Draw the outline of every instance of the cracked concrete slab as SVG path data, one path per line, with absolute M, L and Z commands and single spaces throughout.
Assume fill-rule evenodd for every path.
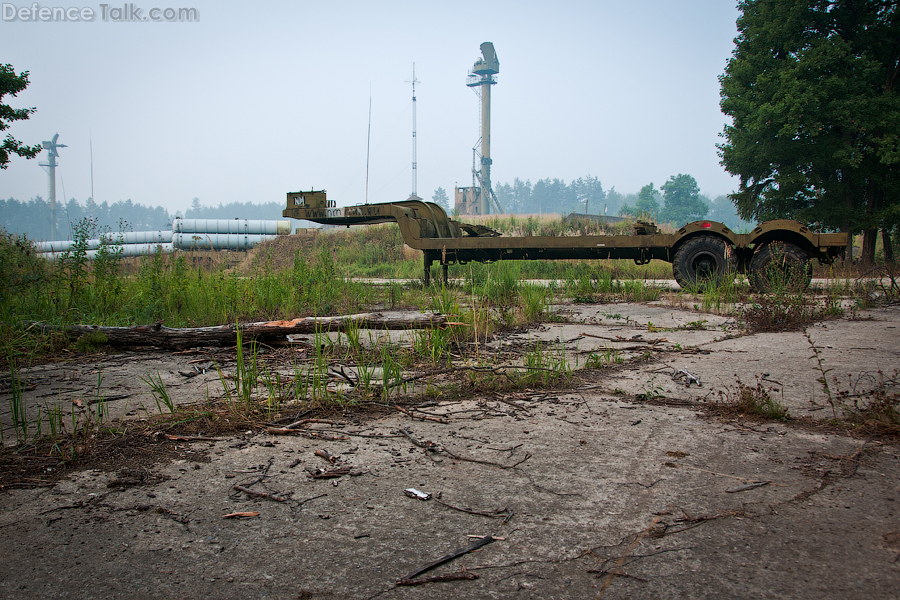
M 878 387 L 879 370 L 889 379 L 900 367 L 900 312 L 896 308 L 861 312 L 855 320 L 839 319 L 816 324 L 803 331 L 760 333 L 719 340 L 693 346 L 704 352 L 657 354 L 653 366 L 641 365 L 629 366 L 612 375 L 606 384 L 630 393 L 665 396 L 670 398 L 716 400 L 734 390 L 737 380 L 754 387 L 759 380 L 772 392 L 773 397 L 784 404 L 793 416 L 807 416 L 813 418 L 834 418 L 831 401 L 842 391 L 864 391 Z M 682 380 L 672 379 L 680 368 L 700 377 L 703 386 L 685 386 Z M 823 374 L 829 386 L 827 391 L 822 384 Z
M 833 416 L 820 382 L 821 370 L 862 387 L 878 384 L 871 377 L 900 368 L 897 308 L 877 309 L 814 325 L 803 331 L 746 335 L 726 317 L 706 316 L 701 329 L 683 329 L 698 320 L 695 312 L 663 305 L 571 306 L 579 322 L 551 323 L 498 337 L 496 344 L 510 355 L 537 342 L 561 345 L 568 359 L 613 346 L 625 361 L 580 374 L 574 389 L 507 391 L 458 399 L 427 399 L 407 415 L 397 411 L 343 416 L 342 423 L 310 425 L 319 433 L 347 438 L 335 441 L 254 433 L 182 444 L 180 458 L 171 462 L 149 460 L 139 469 L 81 471 L 49 488 L 8 488 L 0 493 L 0 596 L 14 598 L 153 598 L 186 597 L 235 598 L 630 598 L 639 597 L 894 598 L 900 581 L 900 448 L 886 441 L 853 438 L 793 422 L 712 419 L 702 409 L 702 401 L 733 390 L 735 374 L 750 385 L 762 373 L 792 413 L 823 421 Z M 202 401 L 219 376 L 180 376 L 192 360 L 228 357 L 201 354 L 152 353 L 103 357 L 104 395 L 131 394 L 109 406 L 153 402 L 136 375 L 158 369 L 183 401 Z M 89 394 L 98 376 L 95 364 L 55 364 L 34 369 L 34 393 Z M 486 534 L 502 538 L 418 577 L 458 574 L 463 567 L 479 578 L 399 587 L 396 580 Z M 675 368 L 699 375 L 703 387 L 672 379 Z M 235 484 L 287 499 L 281 502 L 236 491 Z M 652 391 L 670 404 L 642 402 L 635 395 Z M 350 468 L 334 478 L 313 478 L 321 469 Z M 403 494 L 410 486 L 433 496 L 425 502 Z M 333 464 L 314 453 L 318 449 L 337 457 Z M 259 516 L 222 518 L 242 511 Z
M 144 485 L 109 487 L 118 474 L 88 471 L 49 490 L 11 490 L 0 497 L 1 548 L 9 559 L 0 564 L 0 592 L 7 597 L 207 597 L 410 598 L 436 594 L 443 598 L 497 597 L 570 598 L 599 597 L 604 584 L 606 597 L 806 597 L 892 598 L 900 577 L 894 538 L 900 527 L 898 481 L 900 454 L 896 447 L 770 425 L 743 427 L 708 420 L 688 408 L 641 405 L 594 393 L 559 392 L 515 399 L 522 409 L 489 398 L 442 403 L 428 411 L 450 418 L 449 424 L 415 421 L 398 413 L 326 429 L 349 437 L 339 443 L 259 434 L 192 444 L 198 458 L 152 467 L 158 478 Z M 469 535 L 504 537 L 429 574 L 474 571 L 478 580 L 436 583 L 431 590 L 395 586 L 396 579 L 472 541 Z M 333 479 L 312 479 L 306 469 L 331 466 L 313 452 L 323 447 L 356 473 Z M 253 498 L 233 490 L 236 483 L 289 498 L 285 503 Z M 429 452 L 415 445 L 401 430 L 446 449 Z M 434 495 L 424 502 L 403 495 L 410 486 Z M 233 512 L 260 512 L 258 517 L 222 519 Z

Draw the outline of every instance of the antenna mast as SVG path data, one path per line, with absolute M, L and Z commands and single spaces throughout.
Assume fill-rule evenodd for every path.
M 372 102 L 371 83 L 370 86 L 369 118 L 368 122 L 367 145 L 366 181 L 365 204 L 368 204 L 369 170 L 370 147 L 371 131 L 371 116 Z
M 415 72 L 415 63 L 413 63 L 412 90 L 412 192 L 410 198 L 418 198 L 417 193 L 417 148 L 416 125 L 416 105 L 415 84 L 420 81 L 416 79 Z
M 95 204 L 94 187 L 93 163 L 92 150 L 92 136 L 89 129 L 90 153 L 90 164 L 91 186 L 91 218 L 93 219 L 94 215 L 93 213 Z

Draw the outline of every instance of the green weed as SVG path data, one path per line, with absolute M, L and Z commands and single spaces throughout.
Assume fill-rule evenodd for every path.
M 839 316 L 842 312 L 840 306 L 828 305 L 822 306 L 809 299 L 805 298 L 802 294 L 777 293 L 757 295 L 756 302 L 741 309 L 741 316 L 747 329 L 751 332 L 774 331 L 788 331 L 802 329 L 816 322 Z
M 525 353 L 523 364 L 525 370 L 522 378 L 525 385 L 538 386 L 548 386 L 566 379 L 571 375 L 571 369 L 565 356 L 565 352 L 562 346 L 548 350 L 541 343 L 536 343 L 531 350 Z
M 29 426 L 23 392 L 26 385 L 21 379 L 21 374 L 14 358 L 9 358 L 9 386 L 10 384 L 9 397 L 10 414 L 14 431 L 18 442 L 25 442 L 28 438 L 28 434 Z M 0 426 L 0 436 L 2 436 L 2 426 Z
M 157 372 L 155 380 L 152 374 L 148 374 L 147 378 L 140 377 L 141 380 L 150 387 L 153 396 L 156 402 L 159 413 L 163 412 L 164 405 L 170 414 L 175 413 L 175 403 L 170 396 L 166 387 L 162 380 L 159 372 Z
M 785 420 L 789 418 L 789 412 L 783 403 L 773 398 L 769 390 L 766 389 L 758 379 L 756 386 L 751 387 L 737 380 L 737 389 L 727 393 L 723 391 L 719 391 L 719 400 L 715 408 L 719 412 L 726 415 L 753 416 L 769 419 Z
M 900 435 L 900 371 L 895 370 L 891 376 L 887 376 L 880 370 L 875 373 L 864 373 L 854 377 L 848 374 L 846 384 L 841 384 L 836 377 L 832 379 L 835 388 L 840 390 L 835 394 L 835 402 L 840 409 L 844 418 L 852 423 L 875 432 L 893 435 Z
M 599 369 L 610 365 L 622 363 L 624 360 L 619 351 L 612 347 L 605 348 L 592 351 L 588 354 L 584 367 L 588 369 Z

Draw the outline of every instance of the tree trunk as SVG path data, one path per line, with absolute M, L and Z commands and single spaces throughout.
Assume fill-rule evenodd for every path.
M 875 264 L 875 243 L 878 239 L 878 229 L 863 229 L 863 243 L 862 254 L 860 257 L 860 262 L 865 265 L 870 265 Z
M 861 263 L 865 265 L 873 265 L 874 263 L 875 249 L 878 229 L 868 228 L 863 231 L 864 236 L 861 257 Z
M 893 263 L 894 259 L 891 236 L 891 229 L 887 228 L 882 228 L 882 237 L 884 254 L 884 258 L 886 263 Z
M 845 189 L 843 193 L 843 196 L 845 211 L 842 217 L 843 225 L 842 231 L 849 233 L 846 251 L 844 257 L 845 264 L 852 264 L 853 260 L 853 231 L 851 227 L 850 216 L 852 209 L 852 196 L 849 190 Z
M 70 337 L 95 334 L 99 344 L 123 345 L 147 345 L 168 348 L 184 348 L 200 346 L 215 346 L 236 344 L 238 328 L 243 342 L 284 339 L 288 334 L 306 334 L 330 331 L 346 331 L 353 328 L 362 329 L 416 329 L 447 326 L 449 320 L 442 314 L 399 315 L 384 315 L 377 313 L 362 313 L 348 316 L 299 318 L 291 321 L 276 321 L 193 328 L 169 328 L 160 324 L 126 327 L 110 327 L 90 325 L 74 325 L 66 327 L 57 327 L 41 323 L 30 323 L 31 326 L 46 332 L 61 331 Z

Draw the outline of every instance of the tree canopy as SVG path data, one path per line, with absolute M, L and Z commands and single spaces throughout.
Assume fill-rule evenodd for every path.
M 11 122 L 19 120 L 26 120 L 37 110 L 33 107 L 15 109 L 3 103 L 3 98 L 6 94 L 14 97 L 28 86 L 28 72 L 24 71 L 17 75 L 12 65 L 3 63 L 0 67 L 0 132 L 7 130 Z M 0 146 L 0 169 L 7 169 L 11 153 L 29 159 L 35 157 L 43 149 L 40 144 L 32 146 L 24 145 L 8 133 Z
M 638 194 L 634 205 L 632 206 L 627 203 L 623 204 L 619 212 L 620 215 L 654 220 L 658 218 L 660 210 L 659 198 L 660 199 L 659 191 L 652 182 L 643 186 Z
M 888 231 L 900 222 L 898 165 L 900 161 L 900 102 L 895 85 L 900 68 L 900 9 L 896 0 L 741 0 L 735 49 L 721 78 L 721 110 L 733 120 L 724 130 L 725 141 L 718 149 L 725 170 L 740 177 L 739 189 L 732 196 L 743 219 L 793 218 L 825 228 L 864 233 L 863 260 L 873 260 L 877 227 Z
M 680 225 L 704 218 L 709 210 L 708 205 L 701 199 L 699 186 L 693 176 L 685 174 L 670 177 L 666 183 L 661 186 L 665 204 L 660 213 L 660 220 L 670 222 Z

